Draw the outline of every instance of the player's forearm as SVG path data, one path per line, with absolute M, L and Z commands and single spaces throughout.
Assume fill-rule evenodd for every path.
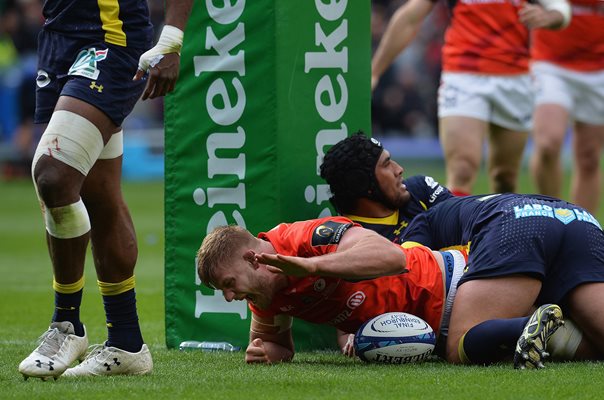
M 166 0 L 165 20 L 165 24 L 177 27 L 181 30 L 184 31 L 187 22 L 192 8 L 193 0 Z
M 291 349 L 284 346 L 280 344 L 268 341 L 265 341 L 264 343 L 266 351 L 268 358 L 271 363 L 283 362 L 287 362 L 292 360 L 294 356 L 294 351 Z
M 271 317 L 260 317 L 252 313 L 252 321 L 250 327 L 250 344 L 246 352 L 246 358 L 247 362 L 267 362 L 271 363 L 289 361 L 294 357 L 294 344 L 291 330 L 292 318 L 286 315 L 279 315 Z M 261 339 L 261 346 L 256 346 L 258 343 L 257 339 Z
M 432 9 L 432 4 L 427 0 L 411 0 L 397 10 L 389 22 L 372 60 L 372 76 L 378 79 L 392 63 L 395 58 L 405 49 L 414 38 L 419 30 L 422 22 Z
M 367 236 L 362 238 L 351 247 L 345 250 L 314 258 L 316 275 L 331 276 L 352 279 L 367 279 L 382 276 L 399 274 L 404 271 L 406 259 L 404 253 L 400 248 L 379 235 L 375 234 L 375 236 Z

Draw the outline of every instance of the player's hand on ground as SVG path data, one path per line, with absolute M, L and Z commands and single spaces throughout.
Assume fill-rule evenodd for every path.
M 350 357 L 354 357 L 355 355 L 354 342 L 354 334 L 349 334 L 346 342 L 342 348 L 341 350 L 342 350 L 343 355 Z
M 260 363 L 271 364 L 263 342 L 261 338 L 256 338 L 249 344 L 246 350 L 246 354 L 245 359 L 246 363 Z
M 315 267 L 312 258 L 307 258 L 281 255 L 279 254 L 273 254 L 261 253 L 255 255 L 256 261 L 262 264 L 266 264 L 266 268 L 271 272 L 276 273 L 282 273 L 288 275 L 300 277 L 311 275 L 315 272 Z

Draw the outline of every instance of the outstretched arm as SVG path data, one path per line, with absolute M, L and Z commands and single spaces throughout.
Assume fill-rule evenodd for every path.
M 163 96 L 173 90 L 178 78 L 180 62 L 180 55 L 185 27 L 191 11 L 193 0 L 166 0 L 166 8 L 165 25 L 158 41 L 156 45 L 141 56 L 139 60 L 138 70 L 132 80 L 141 80 L 145 74 L 148 72 L 147 85 L 143 94 L 142 99 L 152 98 Z
M 423 21 L 433 8 L 434 4 L 431 0 L 409 0 L 396 11 L 389 22 L 372 60 L 372 75 L 371 86 L 373 91 L 381 76 L 394 60 L 409 44 L 418 32 Z
M 358 227 L 351 227 L 344 233 L 336 251 L 328 254 L 308 258 L 264 253 L 256 254 L 256 260 L 262 264 L 266 264 L 269 271 L 277 273 L 283 272 L 288 275 L 301 276 L 314 275 L 331 276 L 352 279 L 368 279 L 380 276 L 398 274 L 404 271 L 406 263 L 405 255 L 400 247 L 373 231 Z

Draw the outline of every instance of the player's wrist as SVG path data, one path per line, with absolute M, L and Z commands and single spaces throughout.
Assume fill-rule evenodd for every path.
M 180 54 L 180 51 L 182 47 L 184 32 L 178 28 L 174 26 L 170 25 L 165 25 L 163 28 L 157 43 L 156 46 L 163 54 L 172 53 L 172 52 Z
M 565 0 L 540 0 L 541 5 L 548 11 L 555 11 L 559 13 L 561 17 L 561 21 L 556 18 L 553 24 L 550 28 L 554 27 L 558 29 L 561 29 L 569 25 L 572 15 L 570 4 Z
M 150 68 L 156 66 L 163 58 L 166 54 L 173 53 L 180 55 L 180 51 L 182 47 L 184 32 L 177 27 L 170 25 L 165 25 L 155 46 L 140 56 L 138 68 L 139 70 L 148 72 Z

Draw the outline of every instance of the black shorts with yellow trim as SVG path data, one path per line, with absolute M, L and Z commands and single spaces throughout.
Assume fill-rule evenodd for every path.
M 124 119 L 130 114 L 141 95 L 146 84 L 145 80 L 133 81 L 132 79 L 136 72 L 140 55 L 147 50 L 119 46 L 100 41 L 71 37 L 51 31 L 42 31 L 39 36 L 38 45 L 38 72 L 36 94 L 36 106 L 34 123 L 48 123 L 60 96 L 70 96 L 86 102 L 96 107 L 105 113 L 117 126 L 121 126 Z

